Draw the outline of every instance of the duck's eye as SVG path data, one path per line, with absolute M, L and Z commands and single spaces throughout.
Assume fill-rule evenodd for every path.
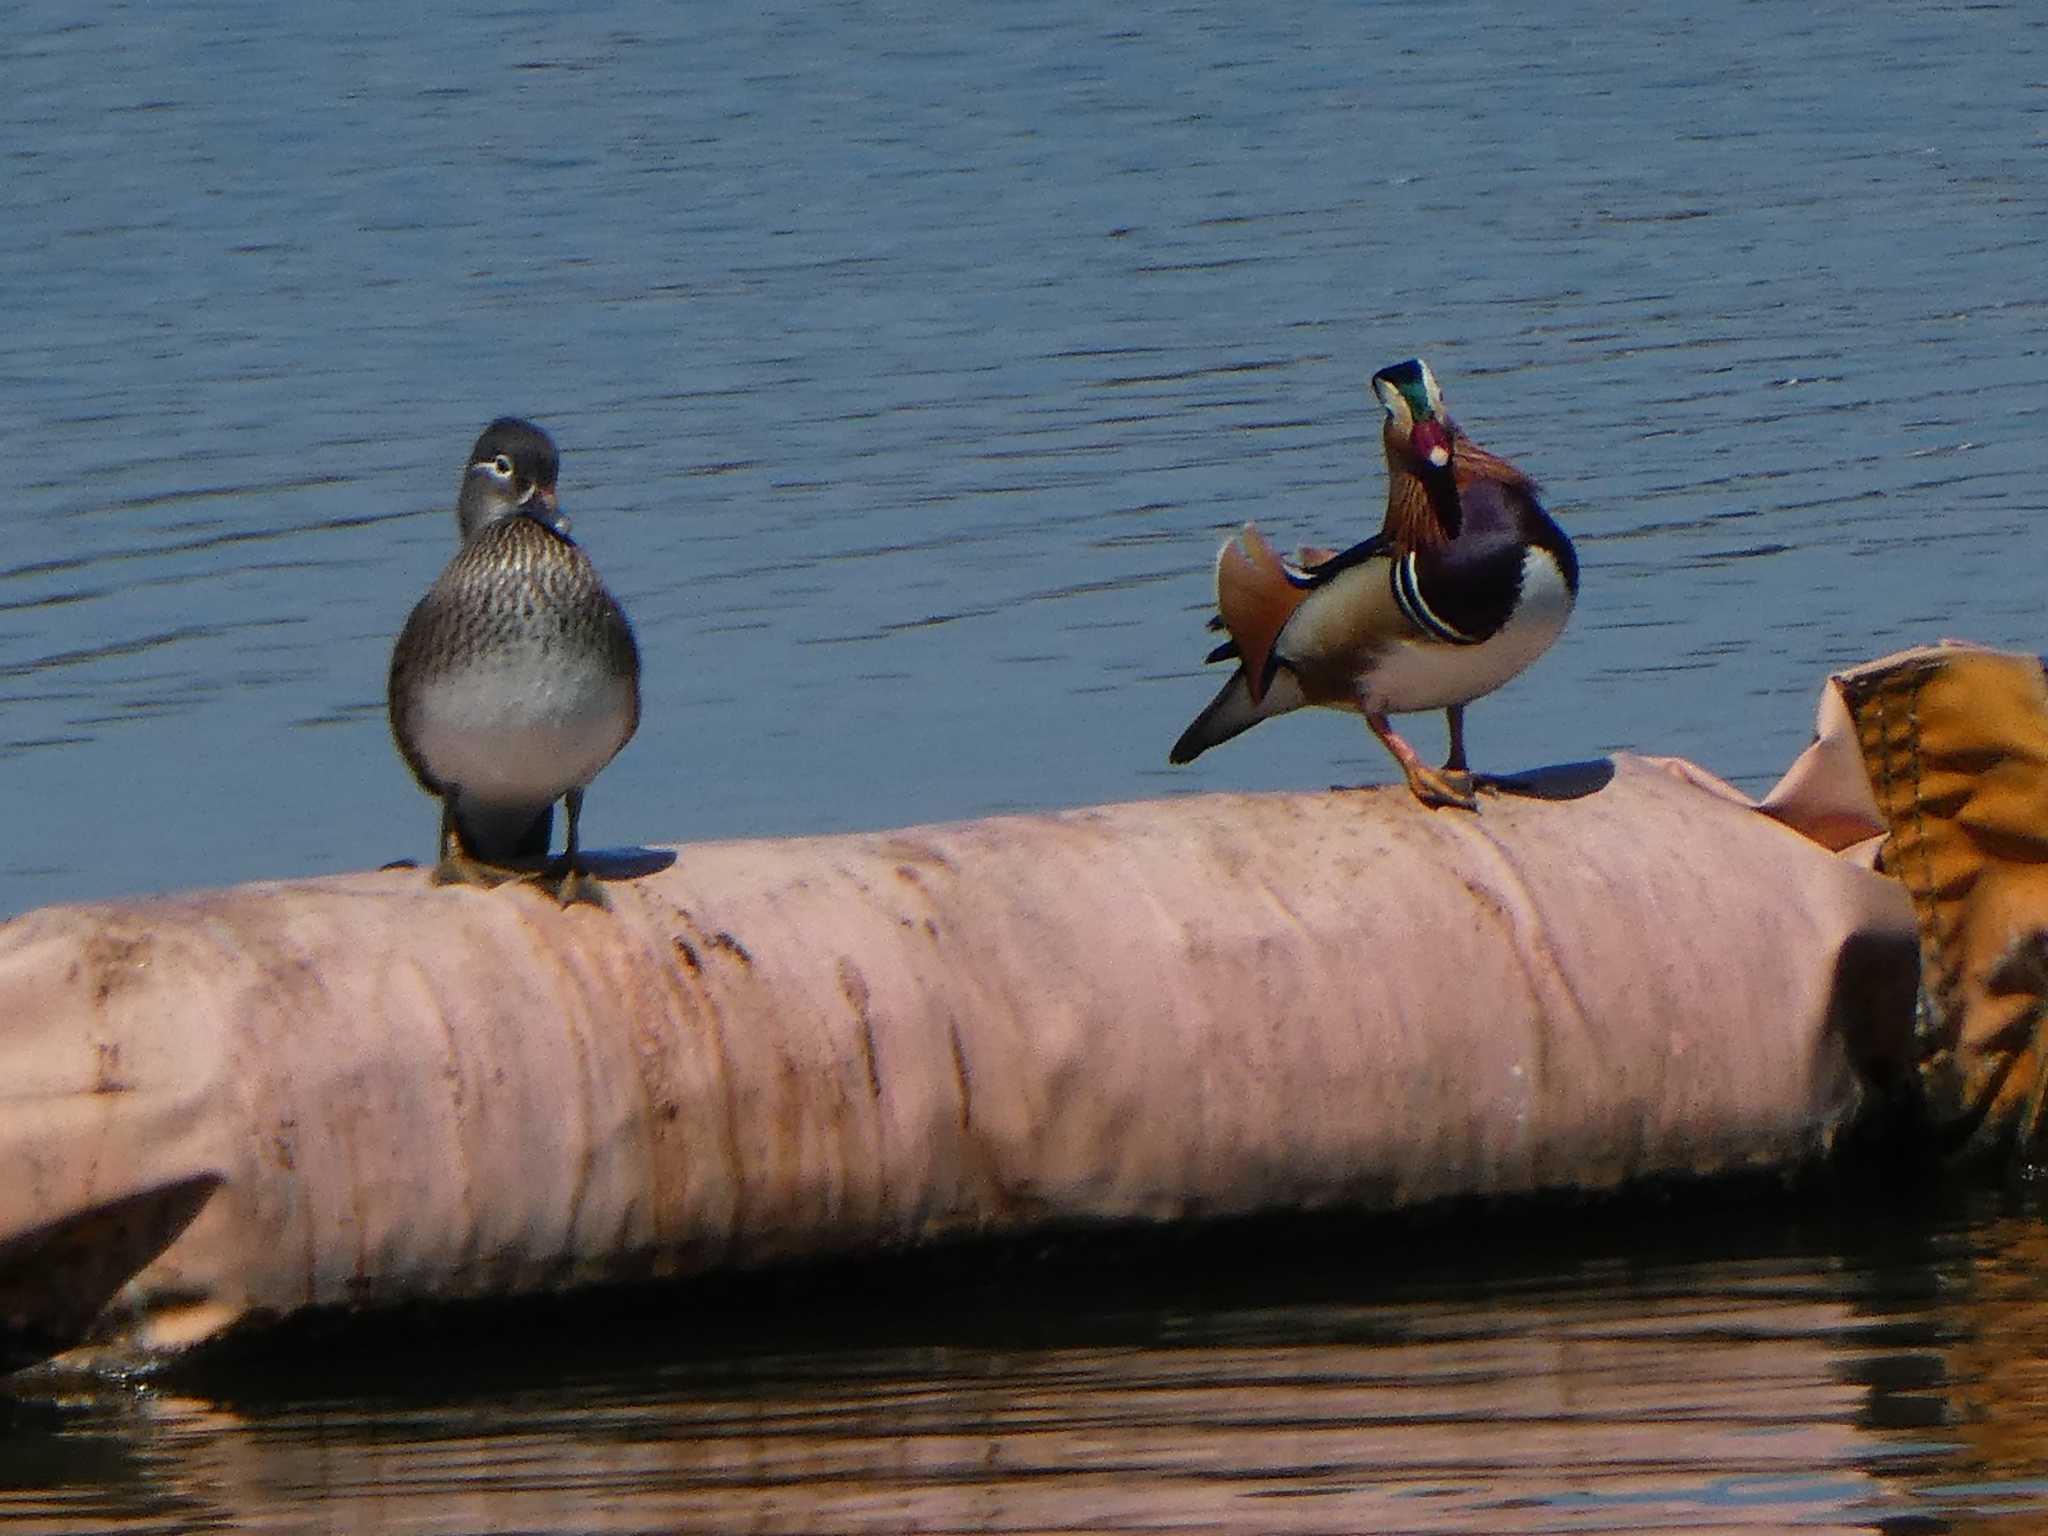
M 501 478 L 508 479 L 512 477 L 514 468 L 509 456 L 501 453 L 492 460 L 490 466 L 493 472 Z

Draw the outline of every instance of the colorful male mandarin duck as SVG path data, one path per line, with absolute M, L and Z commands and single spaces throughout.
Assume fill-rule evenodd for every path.
M 1536 485 L 1521 470 L 1477 445 L 1445 414 L 1437 382 L 1426 364 L 1416 358 L 1384 369 L 1371 382 L 1386 412 L 1382 435 L 1389 475 L 1386 519 L 1378 535 L 1306 568 L 1285 562 L 1251 523 L 1222 547 L 1217 563 L 1218 615 L 1210 624 L 1231 635 L 1207 660 L 1238 659 L 1238 671 L 1173 746 L 1169 761 L 1179 765 L 1265 719 L 1311 705 L 1356 710 L 1400 764 L 1412 793 L 1426 805 L 1477 808 L 1465 755 L 1463 707 L 1509 682 L 1548 649 L 1564 628 L 1577 596 L 1578 564 L 1571 542 L 1538 501 Z M 1389 714 L 1442 708 L 1448 715 L 1450 754 L 1442 770 L 1429 768 L 1391 727 Z

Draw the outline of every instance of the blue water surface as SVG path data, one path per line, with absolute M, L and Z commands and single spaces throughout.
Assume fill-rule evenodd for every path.
M 75 8 L 29 1 L 16 14 L 0 129 L 0 390 L 15 513 L 0 578 L 0 753 L 17 811 L 0 865 L 0 907 L 351 868 L 430 850 L 434 816 L 389 749 L 382 692 L 392 636 L 451 548 L 453 486 L 474 432 L 503 410 L 533 414 L 562 442 L 564 504 L 636 621 L 647 660 L 645 725 L 590 797 L 591 839 L 618 844 L 853 828 L 1208 789 L 1313 786 L 1390 771 L 1355 718 L 1299 716 L 1173 771 L 1164 750 L 1215 685 L 1199 665 L 1215 544 L 1249 517 L 1282 542 L 1345 543 L 1376 526 L 1384 487 L 1369 373 L 1424 353 L 1470 431 L 1538 474 L 1585 557 L 1584 601 L 1561 647 L 1471 718 L 1479 764 L 1505 769 L 1625 748 L 1686 753 L 1757 789 L 1801 746 L 1826 671 L 1947 634 L 2039 649 L 2041 600 L 2048 21 L 2020 5 L 1613 6 L 1149 5 L 500 5 L 298 11 L 253 3 Z

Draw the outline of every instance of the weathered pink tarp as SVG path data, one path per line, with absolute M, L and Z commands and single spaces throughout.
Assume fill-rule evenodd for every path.
M 1078 1220 L 1154 1220 L 1572 1187 L 1790 1163 L 1820 1153 L 1866 1098 L 1857 1057 L 1904 1055 L 1917 967 L 1913 912 L 1901 889 L 1683 772 L 1628 757 L 1485 798 L 1479 814 L 1422 810 L 1404 790 L 1194 798 L 850 836 L 684 846 L 672 868 L 607 886 L 614 910 L 559 909 L 533 889 L 435 889 L 413 870 L 274 884 L 132 904 L 43 909 L 0 928 L 0 1319 L 15 1361 L 91 1339 L 119 1358 L 176 1348 L 241 1321 L 303 1307 L 522 1292 Z

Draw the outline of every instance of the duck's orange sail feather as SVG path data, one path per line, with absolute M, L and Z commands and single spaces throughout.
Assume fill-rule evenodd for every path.
M 1250 523 L 1220 550 L 1217 565 L 1217 610 L 1242 662 L 1252 702 L 1256 704 L 1263 700 L 1273 647 L 1283 627 L 1305 599 L 1307 589 L 1291 575 L 1284 561 L 1255 525 Z

